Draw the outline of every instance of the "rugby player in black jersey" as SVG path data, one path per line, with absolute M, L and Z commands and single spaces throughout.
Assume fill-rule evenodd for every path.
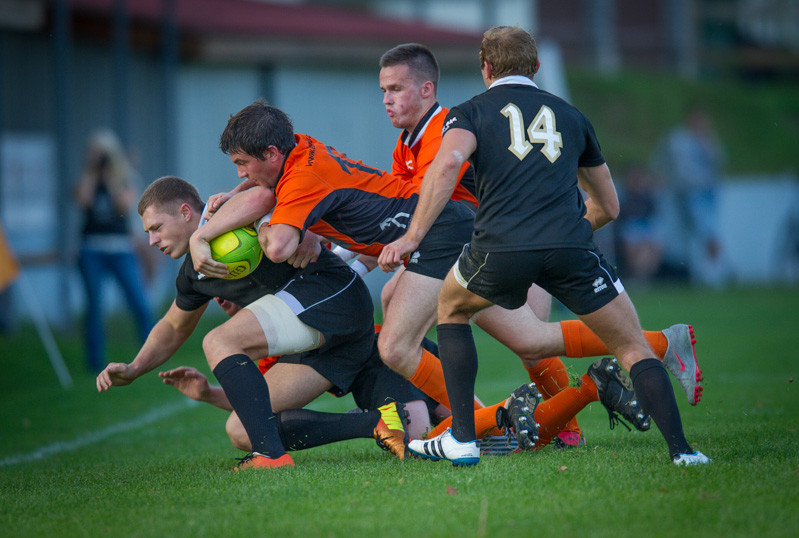
M 218 297 L 245 307 L 204 337 L 203 348 L 210 367 L 225 392 L 215 394 L 215 404 L 233 411 L 227 425 L 233 442 L 243 448 L 247 445 L 252 452 L 236 469 L 274 467 L 294 464 L 285 449 L 307 448 L 317 444 L 358 437 L 375 437 L 379 444 L 401 458 L 406 455 L 408 438 L 401 403 L 391 402 L 376 411 L 358 414 L 326 414 L 303 410 L 301 422 L 296 412 L 285 422 L 273 413 L 302 407 L 326 391 L 348 393 L 359 373 L 370 364 L 374 348 L 373 305 L 365 284 L 348 266 L 328 250 L 321 253 L 317 261 L 296 268 L 288 263 L 273 263 L 265 257 L 251 274 L 239 279 L 204 278 L 194 270 L 189 250 L 189 240 L 202 221 L 203 203 L 195 187 L 180 178 L 169 176 L 154 181 L 143 194 L 137 207 L 151 244 L 173 259 L 186 255 L 176 280 L 177 296 L 165 316 L 156 324 L 132 363 L 111 363 L 96 377 L 97 391 L 125 385 L 166 362 L 192 333 L 210 301 Z M 264 377 L 251 359 L 271 355 L 286 355 Z M 270 191 L 262 189 L 264 197 L 274 197 Z
M 481 73 L 488 90 L 451 110 L 444 124 L 441 148 L 421 183 L 420 200 L 405 236 L 383 248 L 378 262 L 384 270 L 393 270 L 419 244 L 452 194 L 460 170 L 467 159 L 474 167 L 478 206 L 472 239 L 446 278 L 438 299 L 438 344 L 453 415 L 452 429 L 429 441 L 412 441 L 410 450 L 421 455 L 448 459 L 463 466 L 479 463 L 479 449 L 475 440 L 473 397 L 478 361 L 469 322 L 476 313 L 495 304 L 510 310 L 524 305 L 530 284 L 538 284 L 575 313 L 605 343 L 630 375 L 642 408 L 651 415 L 666 440 L 672 461 L 679 465 L 704 464 L 711 460 L 688 445 L 668 374 L 643 337 L 636 311 L 614 270 L 593 242 L 593 231 L 615 219 L 619 211 L 616 190 L 590 122 L 578 110 L 562 100 L 537 88 L 532 79 L 539 66 L 535 39 L 519 27 L 496 27 L 485 32 L 480 51 Z M 590 196 L 584 201 L 577 185 Z

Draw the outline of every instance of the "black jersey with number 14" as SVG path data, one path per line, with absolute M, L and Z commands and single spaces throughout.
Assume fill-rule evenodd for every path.
M 591 224 L 585 218 L 585 206 L 577 184 L 577 168 L 597 166 L 605 162 L 591 124 L 581 112 L 563 100 L 536 87 L 531 81 L 518 83 L 522 77 L 513 77 L 514 83 L 501 83 L 451 110 L 444 125 L 443 132 L 454 128 L 470 130 L 477 138 L 477 148 L 470 158 L 475 170 L 476 196 L 479 202 L 472 241 L 474 246 L 486 252 L 528 250 L 563 247 L 594 248 Z

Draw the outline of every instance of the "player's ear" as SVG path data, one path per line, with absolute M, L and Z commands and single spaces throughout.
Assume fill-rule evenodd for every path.
M 421 86 L 420 90 L 422 98 L 427 98 L 435 94 L 435 89 L 434 85 L 432 81 L 427 81 Z
M 263 156 L 265 160 L 273 160 L 280 156 L 280 152 L 278 148 L 274 145 L 270 145 L 264 152 Z
M 535 74 L 539 70 L 540 66 L 540 59 L 537 58 L 536 60 L 536 64 L 535 68 L 533 72 Z
M 184 203 L 180 205 L 179 211 L 181 216 L 186 222 L 190 221 L 192 217 L 193 211 L 191 207 L 188 203 Z

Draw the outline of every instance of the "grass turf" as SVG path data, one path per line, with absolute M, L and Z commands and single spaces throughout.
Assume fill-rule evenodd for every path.
M 72 336 L 58 339 L 77 384 L 70 391 L 61 390 L 32 328 L 23 327 L 14 335 L 0 336 L 3 434 L 0 438 L 0 536 L 93 536 L 103 534 L 127 536 L 261 536 L 484 536 L 520 534 L 677 536 L 691 534 L 712 536 L 793 535 L 799 523 L 799 401 L 796 390 L 799 288 L 738 288 L 716 293 L 675 286 L 631 291 L 645 328 L 661 328 L 682 320 L 696 326 L 701 367 L 706 373 L 705 396 L 699 407 L 690 407 L 676 388 L 688 440 L 715 460 L 711 466 L 679 469 L 668 462 L 664 441 L 655 429 L 645 433 L 608 429 L 606 411 L 596 402 L 578 415 L 589 445 L 572 451 L 546 450 L 503 457 L 485 457 L 475 469 L 457 469 L 445 462 L 396 461 L 369 440 L 356 440 L 292 454 L 298 466 L 288 470 L 230 473 L 236 452 L 224 434 L 225 413 L 206 405 L 193 405 L 151 373 L 128 386 L 97 395 L 92 375 L 82 372 L 81 343 Z M 477 392 L 487 402 L 497 401 L 525 380 L 524 371 L 503 347 L 477 332 L 481 363 Z M 114 324 L 114 360 L 130 360 L 138 346 L 123 320 Z M 191 364 L 208 373 L 200 351 L 200 330 L 168 365 Z M 342 411 L 354 406 L 351 399 L 324 397 L 311 406 L 319 410 Z M 566 360 L 577 375 L 591 364 L 587 359 Z

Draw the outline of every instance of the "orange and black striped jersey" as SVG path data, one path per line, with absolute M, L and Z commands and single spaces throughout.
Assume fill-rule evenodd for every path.
M 413 182 L 417 185 L 421 185 L 425 172 L 435 157 L 441 144 L 444 121 L 449 109 L 442 107 L 436 102 L 417 125 L 412 132 L 404 130 L 400 135 L 393 153 L 392 174 Z M 459 174 L 459 182 L 452 195 L 452 199 L 456 201 L 464 200 L 476 206 L 477 201 L 474 195 L 474 177 L 473 170 L 469 162 L 464 162 Z
M 418 202 L 418 186 L 409 181 L 351 159 L 334 149 L 307 135 L 295 134 L 296 145 L 285 159 L 283 174 L 277 184 L 275 191 L 277 201 L 269 224 L 283 223 L 324 236 L 352 251 L 378 257 L 383 246 L 401 237 L 405 232 Z

